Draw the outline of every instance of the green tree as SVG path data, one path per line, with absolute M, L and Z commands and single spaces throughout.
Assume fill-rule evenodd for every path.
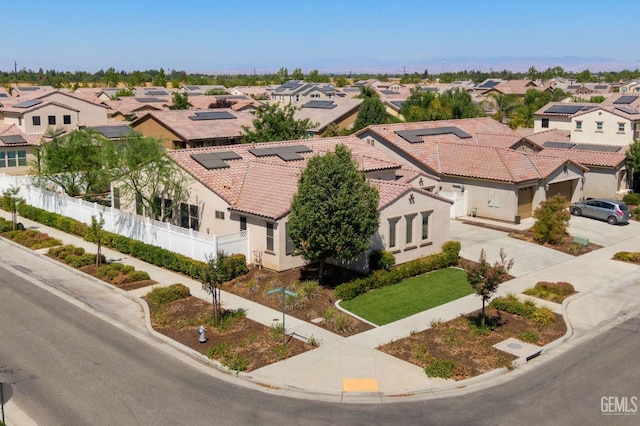
M 102 242 L 104 235 L 104 229 L 103 229 L 105 221 L 101 211 L 98 218 L 94 215 L 91 216 L 91 223 L 87 230 L 85 236 L 85 240 L 96 243 L 97 247 L 96 262 L 96 268 L 99 268 L 101 260 L 102 255 L 101 251 L 102 247 Z
M 592 82 L 593 80 L 592 74 L 587 68 L 576 75 L 576 81 L 580 83 Z
M 188 95 L 185 91 L 185 93 L 175 92 L 172 96 L 172 104 L 170 109 L 175 110 L 185 110 L 191 108 L 192 105 L 189 102 Z
M 153 78 L 152 83 L 154 86 L 161 87 L 166 87 L 168 82 L 168 80 L 162 67 L 161 69 L 157 72 Z
M 339 136 L 343 134 L 338 125 L 334 122 L 333 122 L 331 123 L 330 123 L 326 126 L 324 131 L 321 136 L 324 138 L 331 137 Z
M 379 124 L 383 124 L 387 122 L 387 117 L 386 108 L 378 96 L 374 97 L 366 97 L 358 109 L 358 114 L 353 127 L 354 131 L 357 131 L 370 125 Z
M 333 78 L 333 84 L 337 87 L 344 87 L 348 85 L 350 83 L 349 82 L 346 77 L 342 76 L 338 76 Z
M 127 80 L 127 87 L 131 88 L 145 85 L 146 81 L 145 77 L 142 73 L 142 72 L 136 70 L 132 72 L 129 76 Z
M 508 279 L 508 274 L 514 263 L 513 259 L 507 260 L 507 255 L 502 247 L 499 252 L 500 260 L 495 262 L 493 266 L 488 263 L 486 259 L 486 253 L 482 248 L 479 260 L 477 264 L 471 264 L 465 268 L 467 273 L 467 277 L 468 281 L 475 291 L 482 299 L 481 327 L 485 325 L 485 305 L 497 290 L 499 285 Z
M 135 96 L 135 94 L 131 89 L 127 88 L 124 88 L 119 90 L 113 95 L 111 97 L 112 100 L 116 100 L 122 97 L 131 97 Z
M 495 113 L 491 116 L 496 120 L 502 122 L 504 118 L 507 119 L 511 117 L 513 113 L 521 103 L 521 102 L 517 95 L 510 94 L 496 93 L 491 93 L 487 96 L 491 99 L 487 101 L 494 107 Z
M 117 87 L 120 80 L 119 76 L 115 69 L 112 67 L 105 72 L 104 78 L 104 82 L 107 87 Z
M 533 227 L 534 235 L 535 240 L 543 243 L 556 244 L 560 242 L 567 233 L 567 230 L 571 216 L 567 210 L 568 202 L 563 196 L 558 194 L 545 201 L 543 201 L 539 207 L 535 209 L 533 216 L 536 220 Z
M 287 68 L 283 67 L 281 67 L 278 71 L 274 77 L 274 83 L 277 84 L 282 84 L 290 80 L 290 79 Z
M 363 252 L 369 247 L 371 236 L 378 230 L 379 214 L 378 209 L 379 195 L 377 189 L 366 180 L 363 172 L 361 172 L 349 149 L 344 145 L 338 145 L 334 152 L 314 156 L 308 161 L 306 169 L 302 173 L 298 183 L 298 190 L 293 199 L 289 221 L 289 231 L 291 240 L 296 250 L 306 260 L 319 263 L 319 280 L 323 278 L 326 259 L 349 260 Z
M 292 73 L 291 75 L 291 79 L 294 80 L 304 80 L 305 77 L 303 72 L 302 72 L 301 68 L 295 68 Z
M 12 222 L 14 232 L 17 228 L 17 208 L 20 203 L 23 202 L 23 198 L 16 196 L 19 192 L 19 188 L 15 187 L 11 187 L 4 190 L 2 196 L 2 205 L 4 210 L 10 212 L 12 215 Z
M 637 193 L 640 192 L 640 139 L 636 139 L 627 149 L 626 154 L 626 161 L 627 167 L 631 176 L 631 184 L 633 191 Z
M 32 165 L 32 171 L 36 185 L 49 189 L 52 184 L 55 191 L 59 188 L 71 197 L 82 196 L 86 198 L 108 191 L 109 181 L 109 174 L 104 165 L 105 160 L 102 147 L 111 143 L 94 131 L 83 129 L 74 131 L 66 135 L 57 130 L 49 133 L 51 140 L 41 144 L 37 152 L 36 160 Z
M 157 139 L 145 137 L 139 134 L 135 133 L 128 136 L 123 143 L 110 145 L 110 150 L 105 154 L 108 160 L 108 168 L 112 173 L 113 185 L 119 187 L 124 206 L 128 206 L 135 202 L 142 214 L 161 221 L 172 220 L 177 221 L 176 209 L 189 197 L 187 178 L 182 171 L 168 156 L 165 150 Z
M 228 255 L 223 251 L 218 251 L 217 256 L 206 256 L 206 265 L 201 269 L 200 278 L 202 285 L 202 289 L 208 294 L 212 295 L 213 315 L 214 323 L 219 323 L 221 316 L 221 286 L 228 280 L 225 275 L 223 265 Z
M 367 86 L 361 86 L 360 89 L 360 94 L 356 97 L 358 98 L 365 99 L 375 97 L 379 97 L 379 95 L 373 86 Z
M 243 126 L 244 134 L 242 138 L 244 143 L 275 141 L 302 139 L 307 136 L 307 130 L 318 125 L 307 118 L 302 120 L 297 120 L 294 116 L 297 109 L 293 104 L 286 104 L 282 109 L 278 103 L 259 107 L 256 112 L 256 117 L 253 121 L 253 129 L 247 126 Z

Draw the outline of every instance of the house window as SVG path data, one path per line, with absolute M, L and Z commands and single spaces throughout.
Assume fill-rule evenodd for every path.
M 113 207 L 117 209 L 120 209 L 121 206 L 120 201 L 120 190 L 118 187 L 114 187 L 112 193 Z
M 405 234 L 406 245 L 413 243 L 413 225 L 414 219 L 416 215 L 414 213 L 413 215 L 409 215 L 405 216 L 406 222 L 406 236 Z
M 54 116 L 48 116 L 48 124 L 51 125 L 56 125 L 56 117 Z
M 215 218 L 218 219 L 224 220 L 225 219 L 225 215 L 224 212 L 215 210 Z
M 5 168 L 6 166 L 6 153 L 4 152 L 0 152 L 0 168 Z
M 618 123 L 618 132 L 623 133 L 625 132 L 625 123 Z
M 393 248 L 396 247 L 397 243 L 397 224 L 399 220 L 399 218 L 392 218 L 394 219 L 389 219 L 389 248 Z
M 141 194 L 136 193 L 135 197 L 136 207 L 136 214 L 141 215 L 145 214 L 144 213 L 144 209 L 143 202 Z
M 285 246 L 286 254 L 288 255 L 292 254 L 294 252 L 294 248 L 293 243 L 290 237 L 289 230 L 289 225 L 288 221 L 285 225 L 286 241 L 286 248 Z
M 247 217 L 243 216 L 240 216 L 240 231 L 246 231 L 247 229 Z
M 582 121 L 576 121 L 576 125 L 575 129 L 578 130 L 582 130 Z
M 542 128 L 549 128 L 549 119 L 544 119 L 544 117 L 541 121 L 541 124 Z
M 431 214 L 431 212 L 422 212 L 421 215 L 422 222 L 421 225 L 421 239 L 424 241 L 429 239 L 429 218 Z
M 603 123 L 602 121 L 598 121 L 597 123 L 596 121 L 596 130 L 601 132 L 603 129 Z
M 70 125 L 71 123 L 71 115 L 64 115 L 63 118 L 63 123 L 66 125 Z
M 160 220 L 165 221 L 171 217 L 172 204 L 172 200 L 168 199 L 164 199 L 159 197 L 155 197 L 154 200 L 155 208 Z
M 274 224 L 269 222 L 266 225 L 266 250 L 272 252 L 274 251 Z
M 17 152 L 18 162 L 18 166 L 25 166 L 27 165 L 26 150 L 20 150 L 18 151 Z
M 33 116 L 32 118 L 32 122 L 33 126 L 40 126 L 41 124 L 41 117 L 39 116 Z
M 7 154 L 7 166 L 10 167 L 16 167 L 17 163 L 16 158 L 16 151 L 8 151 Z
M 197 205 L 192 205 L 185 203 L 181 203 L 180 210 L 180 226 L 184 228 L 188 228 L 197 231 L 199 228 L 199 210 Z

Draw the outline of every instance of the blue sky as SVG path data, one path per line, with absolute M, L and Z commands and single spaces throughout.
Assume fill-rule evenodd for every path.
M 640 0 L 593 1 L 555 0 L 450 0 L 446 1 L 410 0 L 322 0 L 277 1 L 259 0 L 186 0 L 178 1 L 156 0 L 14 0 L 3 4 L 4 38 L 0 52 L 0 71 L 13 70 L 14 59 L 20 68 L 95 71 L 111 67 L 126 71 L 164 68 L 197 72 L 263 73 L 299 67 L 305 72 L 315 69 L 325 72 L 421 72 L 426 68 L 433 73 L 466 69 L 527 69 L 531 64 L 542 70 L 550 57 L 549 66 L 573 63 L 596 71 L 617 68 L 637 68 L 640 58 L 637 46 L 636 20 L 640 13 Z M 566 56 L 597 59 L 571 59 Z

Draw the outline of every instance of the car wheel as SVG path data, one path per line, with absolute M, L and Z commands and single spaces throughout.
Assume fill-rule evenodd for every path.
M 610 216 L 607 218 L 607 222 L 612 225 L 613 225 L 617 224 L 617 220 L 616 217 L 612 216 Z
M 571 210 L 571 214 L 573 214 L 575 216 L 581 216 L 582 213 L 580 208 L 576 207 L 575 207 Z

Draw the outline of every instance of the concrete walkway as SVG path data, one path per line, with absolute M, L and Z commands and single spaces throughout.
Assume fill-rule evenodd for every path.
M 319 348 L 251 372 L 235 376 L 225 375 L 225 379 L 275 394 L 339 402 L 383 402 L 430 398 L 469 392 L 506 381 L 515 374 L 500 370 L 461 382 L 428 378 L 422 369 L 376 350 L 379 345 L 407 336 L 412 332 L 427 329 L 434 320 L 446 321 L 479 308 L 482 304 L 477 296 L 471 295 L 384 326 L 345 338 L 309 323 L 287 316 L 287 330 L 308 338 L 312 336 L 320 341 Z M 575 257 L 508 237 L 507 232 L 451 221 L 451 236 L 462 243 L 461 257 L 476 260 L 484 247 L 489 261 L 496 260 L 500 248 L 504 248 L 509 258 L 516 259 L 512 273 L 516 278 L 501 285 L 499 294 L 519 293 L 541 280 L 571 282 L 579 293 L 561 305 L 542 301 L 536 301 L 564 314 L 570 330 L 565 338 L 544 347 L 543 354 L 526 365 L 527 369 L 538 365 L 585 339 L 605 331 L 640 311 L 640 266 L 610 260 L 614 252 L 640 250 L 640 223 L 632 223 L 624 227 L 612 227 L 606 223 L 576 217 L 575 229 L 606 247 L 581 256 Z M 0 260 L 14 270 L 42 283 L 53 292 L 134 334 L 152 344 L 161 346 L 178 357 L 206 358 L 154 331 L 150 327 L 147 307 L 140 297 L 151 289 L 146 288 L 125 292 L 47 258 L 43 253 L 37 253 L 8 242 L 2 242 Z M 210 296 L 204 292 L 198 282 L 108 249 L 102 249 L 108 259 L 128 264 L 145 271 L 162 286 L 178 283 L 186 284 L 194 296 L 210 301 Z M 225 308 L 246 308 L 248 318 L 268 326 L 282 317 L 282 313 L 223 291 L 222 298 Z M 20 218 L 23 224 L 95 253 L 95 245 L 48 227 Z M 10 424 L 17 419 L 20 409 L 13 404 L 7 416 Z M 525 229 L 533 225 L 525 221 L 519 225 L 498 223 L 499 226 Z M 212 375 L 219 376 L 220 366 L 207 360 Z M 6 212 L 0 212 L 6 219 L 10 218 Z

